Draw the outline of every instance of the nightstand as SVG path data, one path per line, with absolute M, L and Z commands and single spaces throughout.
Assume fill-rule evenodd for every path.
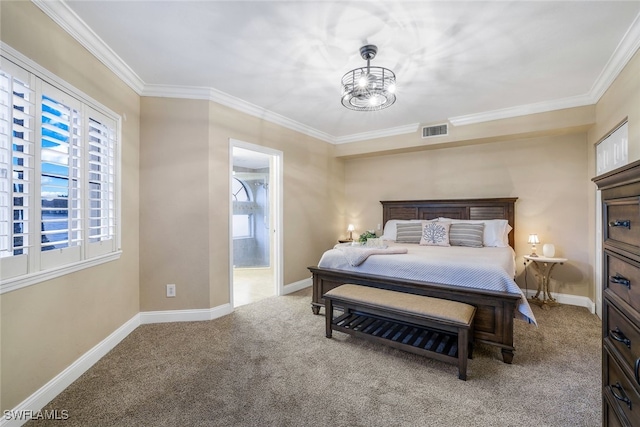
M 533 257 L 528 255 L 523 258 L 530 263 L 536 272 L 538 277 L 538 287 L 537 292 L 534 297 L 529 298 L 529 302 L 538 305 L 545 310 L 560 304 L 551 296 L 549 289 L 549 285 L 551 273 L 554 267 L 559 264 L 561 265 L 569 259 L 563 258 L 555 258 L 540 256 Z M 540 293 L 542 293 L 542 297 L 540 297 Z

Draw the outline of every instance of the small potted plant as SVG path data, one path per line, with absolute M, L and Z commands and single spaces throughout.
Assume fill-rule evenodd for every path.
M 374 230 L 368 230 L 359 236 L 359 240 L 358 241 L 362 244 L 366 244 L 367 240 L 370 238 L 375 238 L 377 237 Z

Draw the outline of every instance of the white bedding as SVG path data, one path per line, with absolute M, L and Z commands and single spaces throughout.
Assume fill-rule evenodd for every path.
M 476 248 L 456 246 L 445 247 L 439 246 L 425 246 L 414 244 L 402 244 L 386 242 L 390 247 L 403 247 L 407 249 L 407 254 L 370 255 L 361 265 L 352 266 L 343 251 L 335 248 L 324 253 L 318 265 L 319 267 L 343 270 L 397 278 L 414 280 L 473 288 L 507 292 L 521 295 L 521 301 L 517 309 L 524 319 L 532 323 L 536 323 L 535 318 L 523 293 L 513 279 L 515 275 L 515 265 L 514 252 L 511 247 L 490 247 Z

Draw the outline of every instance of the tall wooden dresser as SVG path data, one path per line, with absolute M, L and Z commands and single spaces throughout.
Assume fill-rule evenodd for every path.
M 640 160 L 593 178 L 593 180 L 602 192 L 602 229 L 603 249 L 602 253 L 603 285 L 602 336 L 603 426 L 640 426 Z

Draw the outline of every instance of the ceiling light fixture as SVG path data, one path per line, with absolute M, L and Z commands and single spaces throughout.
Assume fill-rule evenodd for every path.
M 384 109 L 392 105 L 396 100 L 395 92 L 396 88 L 396 76 L 391 70 L 381 67 L 374 67 L 370 66 L 370 61 L 376 56 L 377 48 L 375 45 L 367 45 L 360 48 L 360 53 L 363 59 L 367 60 L 367 66 L 349 71 L 342 78 L 342 104 L 347 108 L 358 111 L 375 111 Z

